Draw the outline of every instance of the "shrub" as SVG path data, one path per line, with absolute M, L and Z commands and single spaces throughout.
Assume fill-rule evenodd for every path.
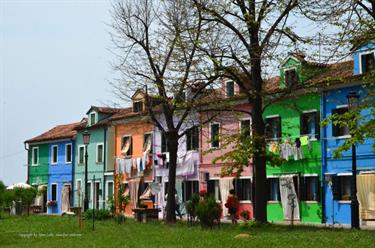
M 240 225 L 239 224 L 241 230 L 245 230 L 253 228 L 260 227 L 262 224 L 259 222 L 255 220 L 246 220 L 248 221 L 241 222 Z
M 249 211 L 245 210 L 241 212 L 240 215 L 244 220 L 249 220 L 250 215 Z
M 95 216 L 95 220 L 105 220 L 111 218 L 111 214 L 109 210 L 103 209 L 97 209 L 99 210 L 95 210 Z M 94 210 L 90 209 L 85 212 L 85 219 L 92 219 L 93 217 L 93 212 Z
M 210 196 L 205 199 L 199 202 L 196 209 L 196 214 L 199 220 L 202 227 L 208 227 L 212 228 L 215 222 L 215 220 L 219 222 L 222 210 L 221 207 L 216 201 L 214 197 Z

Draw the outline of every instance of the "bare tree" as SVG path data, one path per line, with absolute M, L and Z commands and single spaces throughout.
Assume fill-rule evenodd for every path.
M 166 219 L 168 223 L 176 222 L 175 213 L 175 189 L 177 150 L 179 139 L 186 133 L 181 128 L 198 103 L 206 88 L 214 83 L 217 75 L 211 75 L 212 61 L 202 59 L 202 55 L 197 49 L 197 44 L 201 43 L 204 37 L 207 37 L 208 28 L 203 26 L 200 17 L 190 3 L 182 0 L 153 1 L 149 0 L 118 0 L 113 4 L 112 15 L 113 20 L 112 27 L 112 36 L 115 47 L 114 52 L 118 57 L 118 62 L 115 67 L 122 75 L 113 84 L 119 97 L 126 100 L 132 93 L 140 88 L 144 89 L 146 93 L 146 111 L 154 123 L 166 137 L 169 154 L 169 182 L 166 213 Z M 181 100 L 186 92 L 188 101 Z M 158 102 L 158 106 L 154 106 L 154 102 Z M 148 97 L 152 95 L 152 100 Z

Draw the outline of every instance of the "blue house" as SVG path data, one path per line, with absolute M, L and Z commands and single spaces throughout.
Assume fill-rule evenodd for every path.
M 351 224 L 351 204 L 352 156 L 352 151 L 349 150 L 343 153 L 341 158 L 337 159 L 333 157 L 333 151 L 345 142 L 350 136 L 348 127 L 341 127 L 330 124 L 322 129 L 322 171 L 324 180 L 323 185 L 324 208 L 323 213 L 325 222 L 329 224 L 336 224 L 347 225 Z M 349 79 L 350 82 L 340 83 L 323 92 L 321 102 L 321 115 L 323 119 L 334 114 L 342 114 L 348 111 L 348 104 L 347 95 L 353 91 L 359 95 L 359 99 L 363 99 L 367 93 L 363 83 L 362 76 L 375 67 L 375 43 L 369 43 L 358 46 L 353 49 L 353 61 L 337 64 L 337 76 L 342 75 L 342 78 Z M 368 139 L 362 144 L 356 144 L 357 164 L 357 194 L 360 205 L 360 218 L 362 226 L 368 224 L 370 220 L 375 222 L 375 155 L 372 149 L 373 139 Z M 364 110 L 360 114 L 367 118 L 375 118 L 370 114 L 370 110 Z

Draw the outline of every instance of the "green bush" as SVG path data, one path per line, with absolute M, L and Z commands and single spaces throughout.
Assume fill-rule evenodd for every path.
M 218 221 L 220 220 L 222 210 L 220 205 L 217 203 L 215 198 L 211 196 L 210 196 L 205 199 L 199 202 L 195 211 L 198 218 L 202 227 L 208 227 L 212 228 L 215 222 L 215 220 Z
M 263 225 L 259 222 L 255 220 L 249 220 L 241 222 L 239 226 L 241 230 L 245 230 L 258 227 L 262 226 Z
M 95 210 L 95 216 L 95 220 L 105 220 L 111 218 L 112 215 L 111 214 L 109 210 L 103 209 L 97 209 L 99 210 Z M 85 219 L 92 219 L 93 217 L 93 212 L 94 210 L 90 209 L 85 212 Z
M 196 209 L 199 203 L 199 201 L 200 199 L 198 194 L 193 194 L 191 198 L 186 204 L 186 209 L 187 213 L 190 217 L 195 218 L 196 214 Z

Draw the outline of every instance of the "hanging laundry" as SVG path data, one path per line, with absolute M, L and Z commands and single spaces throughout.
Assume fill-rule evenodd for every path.
M 116 158 L 116 174 L 120 174 L 120 158 Z
M 120 171 L 122 174 L 125 173 L 125 159 L 120 159 Z
M 269 152 L 273 152 L 271 153 L 276 154 L 278 151 L 278 146 L 277 142 L 271 142 L 269 145 Z
M 291 145 L 287 142 L 280 145 L 280 157 L 283 159 L 288 161 L 289 160 L 289 156 L 292 156 L 293 154 L 293 149 Z
M 141 170 L 141 158 L 137 157 L 139 158 L 136 158 L 136 162 L 137 170 L 139 173 Z
M 295 140 L 295 144 L 293 146 L 293 152 L 294 160 L 299 160 L 304 159 L 304 156 L 301 145 L 301 142 L 299 138 L 296 138 Z
M 132 164 L 132 160 L 130 159 L 125 159 L 125 173 L 129 174 L 129 175 L 131 174 Z
M 305 136 L 302 136 L 298 139 L 300 139 L 301 146 L 305 146 L 309 144 L 309 138 L 306 134 Z

